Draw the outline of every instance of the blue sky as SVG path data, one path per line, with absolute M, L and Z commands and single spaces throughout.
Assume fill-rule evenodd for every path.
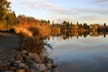
M 7 0 L 11 2 L 11 6 L 12 10 L 14 10 L 15 11 L 17 15 L 23 14 L 28 16 L 32 16 L 38 19 L 43 19 L 48 20 L 48 19 L 52 21 L 58 22 L 62 22 L 64 20 L 71 21 L 69 22 L 74 22 L 74 23 L 78 21 L 82 23 L 86 22 L 90 24 L 93 23 L 98 23 L 103 24 L 104 22 L 107 23 L 108 21 L 108 0 Z

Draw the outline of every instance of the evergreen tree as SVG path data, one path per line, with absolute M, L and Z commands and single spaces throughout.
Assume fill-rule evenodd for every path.
M 8 25 L 11 26 L 15 25 L 16 21 L 16 16 L 14 12 L 10 13 L 9 13 L 6 18 L 7 23 L 7 27 Z

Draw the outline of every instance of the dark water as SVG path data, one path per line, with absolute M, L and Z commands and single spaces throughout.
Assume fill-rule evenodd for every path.
M 58 70 L 59 68 L 60 72 L 108 72 L 108 39 L 107 35 L 105 38 L 103 35 L 95 36 L 89 36 L 89 34 L 86 38 L 82 37 L 76 38 L 78 37 L 74 37 L 70 38 L 64 40 L 62 36 L 58 37 L 52 37 L 49 42 L 54 48 L 52 52 L 51 50 L 51 55 L 49 56 L 55 60 L 58 65 Z

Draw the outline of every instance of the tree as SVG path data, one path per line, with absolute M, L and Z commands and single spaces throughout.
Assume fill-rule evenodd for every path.
M 106 23 L 104 23 L 104 27 L 106 27 Z
M 9 13 L 6 18 L 7 23 L 7 27 L 8 25 L 11 26 L 12 26 L 16 24 L 16 17 L 15 12 L 11 12 L 13 13 Z
M 0 0 L 0 25 L 7 26 L 13 26 L 14 25 L 16 21 L 16 17 L 15 12 L 12 12 L 10 8 L 10 2 L 9 2 L 6 0 Z
M 79 22 L 77 20 L 77 25 L 79 25 Z
M 5 18 L 9 11 L 10 5 L 9 7 L 10 4 L 11 3 L 6 0 L 0 0 L 0 20 L 6 19 Z
M 64 21 L 63 23 L 63 27 L 67 29 L 68 29 L 70 24 L 68 23 L 70 22 Z
M 84 23 L 83 28 L 85 29 L 89 29 L 89 25 L 88 27 L 87 23 Z
M 46 21 L 50 24 L 50 20 Z

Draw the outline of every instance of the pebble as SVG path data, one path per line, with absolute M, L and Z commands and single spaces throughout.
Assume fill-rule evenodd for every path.
M 41 71 L 46 70 L 48 69 L 46 67 L 45 64 L 40 64 L 39 66 L 40 70 L 43 70 Z
M 14 62 L 17 64 L 20 64 L 21 62 L 22 61 L 18 60 Z
M 20 69 L 16 72 L 25 72 L 25 69 Z
M 15 58 L 10 58 L 9 61 L 11 62 L 15 61 Z
M 19 66 L 21 68 L 26 68 L 26 67 L 25 63 L 20 63 Z
M 10 62 L 5 63 L 8 65 L 10 65 Z
M 24 50 L 20 53 L 25 54 L 29 53 L 27 52 L 29 51 Z
M 14 58 L 14 57 L 13 53 L 9 58 Z
M 29 55 L 30 59 L 34 59 L 36 62 L 40 63 L 41 61 L 42 60 L 38 57 L 40 56 L 35 53 L 29 53 Z

